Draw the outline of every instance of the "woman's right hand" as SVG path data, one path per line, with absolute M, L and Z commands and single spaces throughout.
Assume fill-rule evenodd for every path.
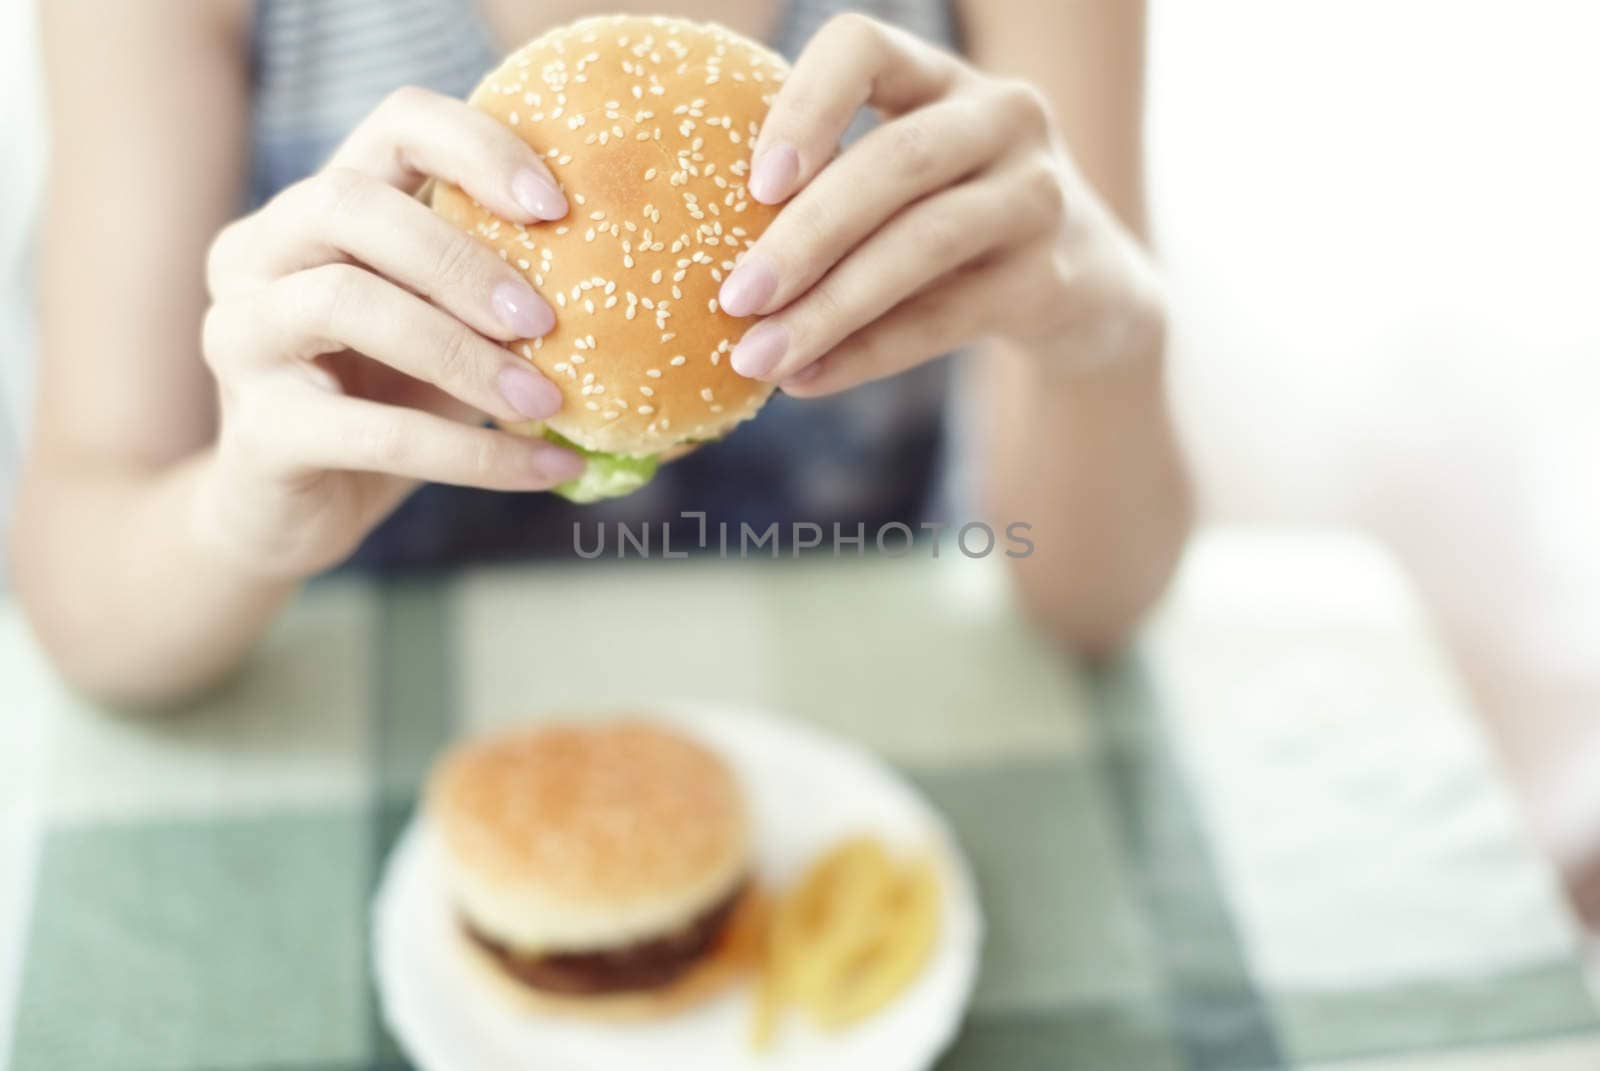
M 212 301 L 202 332 L 204 355 L 219 384 L 221 423 L 214 453 L 201 480 L 194 517 L 200 539 L 253 572 L 280 578 L 302 578 L 337 563 L 422 480 L 512 491 L 547 489 L 582 472 L 581 457 L 547 442 L 480 426 L 484 414 L 504 423 L 543 419 L 560 409 L 561 392 L 505 344 L 546 334 L 555 313 L 495 251 L 437 216 L 413 195 L 431 177 L 455 183 L 501 218 L 525 224 L 565 216 L 567 202 L 537 154 L 498 121 L 455 100 L 411 87 L 395 92 L 357 127 L 320 172 L 285 190 L 258 211 L 227 226 L 212 244 L 206 274 Z

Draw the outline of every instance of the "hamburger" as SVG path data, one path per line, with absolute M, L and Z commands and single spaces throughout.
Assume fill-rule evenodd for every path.
M 736 374 L 727 359 L 749 322 L 720 312 L 716 298 L 721 282 L 777 212 L 753 199 L 746 188 L 751 154 L 763 119 L 788 68 L 782 58 L 756 42 L 716 25 L 663 17 L 593 17 L 547 32 L 508 57 L 469 97 L 470 104 L 498 118 L 538 151 L 567 196 L 571 211 L 563 220 L 525 225 L 497 218 L 453 184 L 438 183 L 431 203 L 443 217 L 492 246 L 555 306 L 556 326 L 546 337 L 511 344 L 562 390 L 565 404 L 554 417 L 514 428 L 575 448 L 589 460 L 585 475 L 556 490 L 581 503 L 629 493 L 650 480 L 662 455 L 723 437 L 764 405 L 774 387 Z
M 610 1019 L 651 1017 L 680 1009 L 721 991 L 750 965 L 756 952 L 757 901 L 751 878 L 749 824 L 735 776 L 719 757 L 686 736 L 645 721 L 620 720 L 589 725 L 558 724 L 518 729 L 464 744 L 441 759 L 428 784 L 425 810 L 440 836 L 444 874 L 467 954 L 503 993 L 522 1006 Z

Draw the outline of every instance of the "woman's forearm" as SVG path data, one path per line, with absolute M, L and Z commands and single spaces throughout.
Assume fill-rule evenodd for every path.
M 166 468 L 116 473 L 63 459 L 36 456 L 24 477 L 14 549 L 14 581 L 45 647 L 63 674 L 75 686 L 105 701 L 136 706 L 165 706 L 214 684 L 238 663 L 297 587 L 296 581 L 258 576 L 207 547 L 196 520 L 197 493 L 210 460 L 209 450 Z
M 1025 606 L 1051 635 L 1073 650 L 1091 657 L 1105 657 L 1123 645 L 1147 608 L 1158 597 L 1176 564 L 1191 522 L 1192 500 L 1164 395 L 1163 353 L 1160 338 L 1153 338 L 1117 363 L 1075 373 L 1047 374 L 1047 362 L 1011 343 L 997 343 L 976 358 L 984 363 L 976 375 L 984 462 L 984 506 L 994 523 L 1027 522 L 1036 548 L 1029 557 L 1011 559 Z

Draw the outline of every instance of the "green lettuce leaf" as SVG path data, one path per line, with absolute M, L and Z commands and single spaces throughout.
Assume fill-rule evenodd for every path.
M 590 450 L 574 443 L 548 427 L 543 427 L 539 433 L 549 441 L 579 453 L 588 461 L 585 471 L 578 477 L 553 487 L 555 493 L 576 503 L 586 504 L 609 498 L 622 497 L 639 489 L 653 478 L 658 467 L 658 459 L 654 456 L 635 457 Z

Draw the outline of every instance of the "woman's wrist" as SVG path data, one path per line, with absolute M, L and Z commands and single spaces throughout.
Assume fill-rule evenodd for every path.
M 253 503 L 239 493 L 240 481 L 226 470 L 213 446 L 185 461 L 175 474 L 171 489 L 186 538 L 197 565 L 210 575 L 227 578 L 239 585 L 260 589 L 264 593 L 289 592 L 316 571 L 285 567 L 281 557 L 282 547 L 275 551 L 262 546 L 257 535 L 268 524 L 267 517 L 249 517 L 251 511 L 266 508 L 261 496 Z
M 1071 387 L 1093 382 L 1127 379 L 1161 379 L 1164 371 L 1169 327 L 1167 306 L 1152 270 L 1145 280 L 1122 282 L 1111 295 L 1087 297 L 1078 294 L 1066 300 L 1089 306 L 1070 313 L 1043 331 L 1002 338 L 1007 349 L 1017 354 L 1044 385 Z

